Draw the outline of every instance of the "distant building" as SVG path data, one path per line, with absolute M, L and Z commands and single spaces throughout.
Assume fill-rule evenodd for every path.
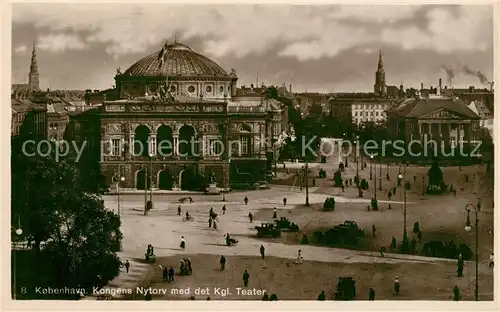
M 487 129 L 492 137 L 493 137 L 494 122 L 493 115 L 482 101 L 473 101 L 467 106 L 481 118 L 480 123 L 480 127 Z
M 25 139 L 29 139 L 39 141 L 47 139 L 47 109 L 41 105 L 39 105 L 28 100 L 21 100 L 11 99 L 11 110 L 12 114 L 11 133 L 12 136 L 21 136 Z
M 387 96 L 387 89 L 385 77 L 385 71 L 383 65 L 382 55 L 382 51 L 379 51 L 379 58 L 377 72 L 376 70 L 375 77 L 374 92 L 377 97 L 384 98 Z

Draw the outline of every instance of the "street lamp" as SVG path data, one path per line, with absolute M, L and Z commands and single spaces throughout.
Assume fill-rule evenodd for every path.
M 359 135 L 356 136 L 356 142 L 355 140 L 356 146 L 355 156 L 356 162 L 356 176 L 359 180 L 359 162 L 358 151 L 359 139 Z
M 154 155 L 151 152 L 149 155 L 149 181 L 150 195 L 149 202 L 150 200 L 150 205 L 149 209 L 152 209 L 153 207 L 153 190 L 152 183 L 153 179 L 152 174 L 152 159 Z
M 372 155 L 370 155 L 370 179 L 371 181 L 373 177 L 372 176 L 372 163 L 374 156 Z
M 348 165 L 348 155 L 345 155 L 345 166 L 347 169 Z M 343 141 L 345 140 L 346 133 L 343 133 L 342 136 L 343 137 Z M 341 150 L 342 149 L 343 151 L 343 146 L 344 146 L 343 144 L 344 142 L 342 142 Z
M 121 207 L 120 192 L 120 182 L 124 182 L 125 181 L 125 177 L 121 176 L 119 179 L 119 181 L 117 183 L 117 192 L 118 208 L 118 215 L 121 216 L 121 212 L 120 205 Z
M 475 223 L 474 227 L 475 235 L 475 290 L 475 301 L 479 301 L 478 294 L 478 265 L 479 261 L 478 256 L 478 247 L 479 243 L 478 236 L 478 211 L 477 207 L 472 204 L 468 204 L 464 207 L 467 213 L 467 217 L 466 222 L 465 231 L 469 232 L 473 229 L 471 228 L 470 213 L 471 209 L 474 209 L 475 213 Z
M 398 176 L 399 180 L 402 181 L 404 190 L 403 189 L 404 198 L 404 202 L 403 211 L 404 219 L 403 238 L 402 245 L 403 251 L 407 251 L 408 242 L 407 231 L 407 212 L 406 193 L 406 181 L 403 181 L 404 176 L 405 178 L 406 172 L 406 166 L 405 169 L 404 175 L 400 173 Z
M 17 270 L 16 251 L 14 247 L 13 254 L 13 262 L 14 262 L 12 267 L 13 271 L 13 282 L 12 287 L 13 285 L 13 290 L 12 294 L 14 299 L 17 299 Z M 18 226 L 14 233 L 19 236 L 20 236 L 23 234 L 23 230 L 21 229 L 20 222 L 20 217 L 18 217 Z
M 306 199 L 305 206 L 309 206 L 309 198 L 308 181 L 308 163 L 306 158 L 305 169 L 305 178 L 306 186 L 305 184 L 306 190 Z

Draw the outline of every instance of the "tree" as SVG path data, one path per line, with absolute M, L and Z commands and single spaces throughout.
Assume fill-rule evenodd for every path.
M 21 225 L 25 239 L 29 242 L 36 261 L 44 270 L 33 272 L 32 276 L 35 280 L 41 278 L 50 279 L 49 286 L 92 287 L 96 282 L 97 276 L 100 276 L 100 283 L 106 283 L 119 274 L 120 261 L 116 254 L 123 236 L 120 230 L 120 219 L 116 214 L 106 209 L 100 196 L 84 192 L 76 166 L 68 161 L 57 162 L 52 154 L 47 157 L 25 155 L 14 148 L 11 160 L 12 191 L 11 195 L 12 223 Z

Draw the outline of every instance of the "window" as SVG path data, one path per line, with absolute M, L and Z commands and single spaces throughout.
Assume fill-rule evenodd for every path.
M 171 93 L 175 93 L 176 91 L 176 87 L 172 85 L 171 87 L 170 85 L 170 91 Z
M 207 86 L 206 89 L 206 93 L 211 93 L 212 91 L 212 87 L 211 86 Z
M 111 153 L 112 151 L 112 156 L 120 156 L 121 152 L 120 147 L 120 139 L 112 139 L 112 148 Z
M 373 110 L 371 113 L 370 111 L 370 116 L 373 116 L 374 114 Z
M 244 136 L 241 136 L 240 139 L 240 155 L 247 155 L 248 153 L 248 137 Z
M 206 155 L 209 156 L 221 156 L 222 146 L 222 141 L 218 138 L 207 138 L 206 141 Z
M 354 116 L 358 116 L 358 113 L 356 112 L 355 111 Z
M 189 94 L 190 93 L 194 93 L 195 91 L 195 87 L 193 86 L 189 86 L 188 89 Z
M 219 93 L 223 93 L 224 92 L 224 88 L 225 87 L 221 86 L 219 88 Z

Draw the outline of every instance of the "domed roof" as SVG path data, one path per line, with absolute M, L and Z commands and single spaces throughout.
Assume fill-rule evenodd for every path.
M 160 51 L 149 55 L 138 61 L 127 69 L 123 75 L 128 76 L 145 76 L 196 77 L 221 77 L 230 78 L 229 74 L 215 62 L 204 56 L 195 52 L 187 46 L 179 43 L 167 45 Z M 163 54 L 163 58 L 160 56 Z

